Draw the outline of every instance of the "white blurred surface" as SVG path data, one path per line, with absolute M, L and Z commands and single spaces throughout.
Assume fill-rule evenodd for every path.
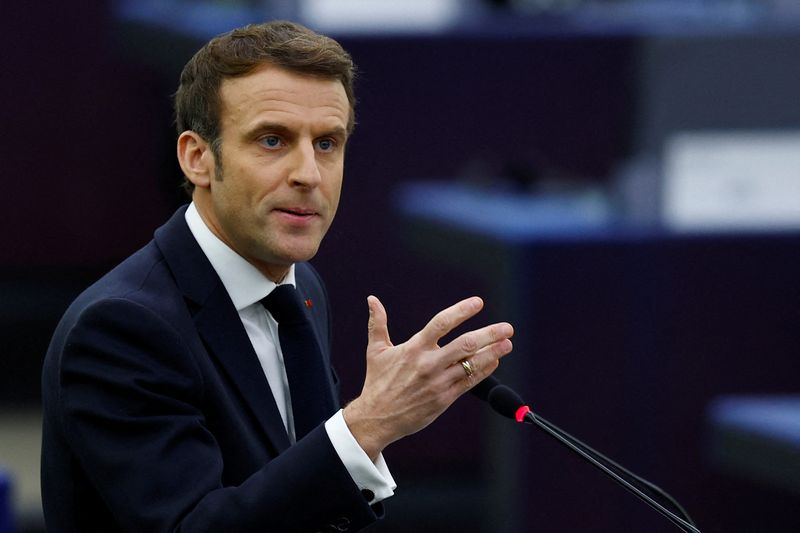
M 664 154 L 663 220 L 668 228 L 679 230 L 723 230 L 727 229 L 780 230 L 800 228 L 800 132 L 752 131 L 730 132 L 697 132 L 676 134 L 667 143 Z
M 429 31 L 443 29 L 457 21 L 465 4 L 464 0 L 383 0 L 379 1 L 369 0 L 304 0 L 300 5 L 300 17 L 311 26 L 322 31 L 414 31 Z
M 40 476 L 41 428 L 41 410 L 32 408 L 18 409 L 6 408 L 0 412 L 0 463 L 12 476 L 12 485 L 14 508 L 18 517 L 34 515 L 41 515 Z

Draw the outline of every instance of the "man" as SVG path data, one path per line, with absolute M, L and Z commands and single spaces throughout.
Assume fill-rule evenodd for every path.
M 337 42 L 286 21 L 241 28 L 211 40 L 186 65 L 176 97 L 177 155 L 193 200 L 155 233 L 155 239 L 82 294 L 67 311 L 55 333 L 43 370 L 44 429 L 42 474 L 44 514 L 50 532 L 355 531 L 382 516 L 382 502 L 396 488 L 381 454 L 385 446 L 428 425 L 462 394 L 496 369 L 500 358 L 511 351 L 512 326 L 501 322 L 470 332 L 439 348 L 438 340 L 481 309 L 481 300 L 472 297 L 440 312 L 408 342 L 394 346 L 389 338 L 386 312 L 377 298 L 369 297 L 367 374 L 361 395 L 339 411 L 330 359 L 329 311 L 324 286 L 306 261 L 313 257 L 336 212 L 342 179 L 345 145 L 354 125 L 353 64 Z M 277 294 L 287 294 L 297 311 L 290 321 L 274 303 Z M 308 328 L 292 338 L 288 328 L 295 324 Z

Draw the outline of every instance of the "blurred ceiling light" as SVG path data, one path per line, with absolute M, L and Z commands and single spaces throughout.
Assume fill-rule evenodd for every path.
M 300 3 L 300 13 L 302 20 L 311 26 L 322 31 L 343 31 L 356 32 L 377 31 L 400 32 L 431 31 L 440 30 L 449 26 L 459 19 L 466 2 L 462 0 L 385 0 L 381 1 L 367 0 L 306 0 Z

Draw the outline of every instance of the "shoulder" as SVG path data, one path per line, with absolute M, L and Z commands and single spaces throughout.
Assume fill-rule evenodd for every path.
M 163 383 L 170 383 L 176 393 L 199 394 L 196 385 L 202 382 L 195 359 L 196 339 L 190 314 L 159 253 L 151 243 L 115 268 L 83 292 L 66 311 L 55 331 L 44 361 L 42 375 L 43 403 L 52 410 L 90 390 L 133 390 L 143 383 L 157 388 Z M 187 384 L 187 390 L 181 390 L 182 384 Z
M 85 347 L 105 345 L 112 347 L 122 342 L 128 342 L 135 338 L 141 342 L 151 338 L 172 344 L 180 338 L 179 332 L 190 317 L 186 306 L 168 267 L 157 247 L 151 242 L 117 266 L 81 293 L 65 312 L 54 333 L 44 366 L 59 365 L 64 353 L 70 346 L 81 345 Z
M 162 256 L 156 246 L 151 242 L 110 271 L 81 293 L 67 310 L 61 322 L 75 320 L 89 309 L 99 306 L 126 306 L 151 309 L 157 315 L 160 308 L 164 308 L 164 299 L 178 293 L 177 286 Z
M 154 239 L 123 261 L 85 290 L 68 309 L 62 322 L 67 322 L 82 314 L 84 310 L 106 300 L 112 300 L 123 306 L 125 302 L 151 310 L 156 314 L 164 314 L 168 316 L 179 308 L 175 302 L 184 300 L 183 295 L 192 285 L 186 281 L 198 278 L 206 293 L 212 289 L 218 280 L 210 267 L 193 239 L 184 220 L 185 207 L 181 207 L 163 226 L 156 230 Z
M 324 288 L 324 285 L 321 277 L 317 270 L 309 263 L 305 262 L 295 264 L 295 276 L 298 284 L 302 284 L 317 285 Z

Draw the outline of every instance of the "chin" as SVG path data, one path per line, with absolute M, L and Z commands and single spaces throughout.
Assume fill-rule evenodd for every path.
M 280 256 L 280 257 L 286 265 L 308 261 L 315 256 L 318 250 L 319 246 L 309 246 L 293 248 L 285 251 Z

